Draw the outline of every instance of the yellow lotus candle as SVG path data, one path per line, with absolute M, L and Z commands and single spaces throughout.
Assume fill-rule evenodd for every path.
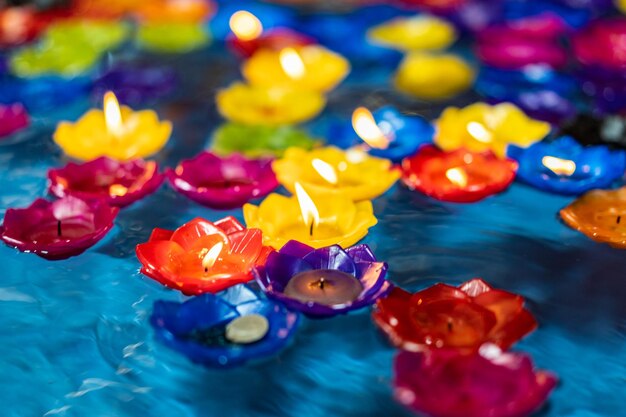
M 461 58 L 451 54 L 431 54 L 418 52 L 408 53 L 401 63 L 396 73 L 394 81 L 395 87 L 400 91 L 425 100 L 436 100 L 449 98 L 466 90 L 472 85 L 475 77 L 475 72 L 471 66 Z
M 419 50 L 435 50 L 444 49 L 451 45 L 456 39 L 456 32 L 453 26 L 445 20 L 433 16 L 425 15 L 419 15 L 419 16 L 395 18 L 370 29 L 367 34 L 369 41 L 375 44 L 404 51 Z
M 119 160 L 124 160 L 149 156 L 157 152 L 165 145 L 171 134 L 172 126 L 169 121 L 159 121 L 157 114 L 151 110 L 135 111 L 125 106 L 120 107 L 114 94 L 109 92 L 104 95 L 104 110 L 93 109 L 88 111 L 76 123 L 64 122 L 59 123 L 52 139 L 59 145 L 68 156 L 81 160 L 90 160 L 102 156 L 106 156 Z
M 311 119 L 318 115 L 324 107 L 326 102 L 325 97 L 319 92 L 304 90 L 297 90 L 280 87 L 272 87 L 252 86 L 241 83 L 235 83 L 216 94 L 217 107 L 222 116 L 231 121 L 251 125 L 272 125 L 297 124 Z
M 338 244 L 344 247 L 348 247 L 356 243 L 368 233 L 368 229 L 376 224 L 377 220 L 373 213 L 372 203 L 368 201 L 355 202 L 342 196 L 336 196 L 308 194 L 300 184 L 296 184 L 294 188 L 297 193 L 290 197 L 277 194 L 271 194 L 257 206 L 250 204 L 244 205 L 243 210 L 244 219 L 248 228 L 258 228 L 262 230 L 264 244 L 280 249 L 288 240 L 296 240 L 310 246 L 317 248 Z
M 400 175 L 400 171 L 394 168 L 389 160 L 370 156 L 361 150 L 355 149 L 344 151 L 335 147 L 326 147 L 308 150 L 293 147 L 287 149 L 282 159 L 274 161 L 272 166 L 279 182 L 291 192 L 295 192 L 295 184 L 300 183 L 308 190 L 318 194 L 323 193 L 334 198 L 341 196 L 357 201 L 368 200 L 375 198 L 382 194 L 396 182 Z
M 139 26 L 136 37 L 138 43 L 141 48 L 157 52 L 174 53 L 184 53 L 204 46 L 209 43 L 210 37 L 202 24 L 197 23 L 177 22 L 149 22 Z
M 350 64 L 344 57 L 320 46 L 314 45 L 309 45 L 295 48 L 288 47 L 279 51 L 268 49 L 260 49 L 249 59 L 243 64 L 242 73 L 250 84 L 267 87 L 276 86 L 326 92 L 336 87 L 346 76 L 350 70 Z
M 463 147 L 474 152 L 491 150 L 500 157 L 505 157 L 507 148 L 511 144 L 524 148 L 544 138 L 550 131 L 550 124 L 529 118 L 524 112 L 514 105 L 509 103 L 504 103 L 492 106 L 485 103 L 476 103 L 464 108 L 448 107 L 436 122 L 436 132 L 434 140 L 437 146 L 446 151 L 452 151 Z

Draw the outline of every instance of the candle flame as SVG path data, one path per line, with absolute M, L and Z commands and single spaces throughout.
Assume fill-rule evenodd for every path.
M 467 132 L 475 139 L 480 142 L 487 143 L 492 142 L 493 135 L 482 123 L 476 122 L 469 122 L 466 127 Z
M 446 171 L 445 175 L 448 180 L 453 184 L 461 188 L 467 187 L 467 175 L 463 169 L 458 167 L 456 168 L 451 168 Z
M 318 210 L 310 196 L 306 192 L 302 186 L 297 182 L 294 184 L 295 188 L 296 197 L 300 206 L 302 217 L 304 223 L 307 227 L 311 226 L 310 227 L 311 232 L 319 223 L 319 214 Z
M 118 136 L 123 133 L 123 124 L 120 106 L 118 101 L 114 93 L 110 91 L 105 93 L 103 102 L 104 113 L 104 117 L 107 130 L 113 135 Z
M 359 137 L 368 145 L 373 148 L 382 149 L 386 149 L 389 144 L 389 140 L 383 133 L 377 124 L 371 112 L 366 107 L 359 107 L 352 113 L 352 124 L 353 128 Z
M 576 169 L 576 165 L 574 161 L 559 158 L 550 156 L 544 156 L 542 159 L 542 163 L 545 167 L 549 169 L 557 175 L 561 175 L 570 176 L 574 173 Z
M 213 246 L 204 256 L 202 262 L 202 266 L 206 272 L 208 269 L 212 268 L 215 263 L 220 255 L 224 245 L 222 242 L 219 242 Z
M 256 16 L 248 11 L 241 10 L 234 13 L 231 17 L 229 21 L 230 28 L 237 38 L 243 41 L 250 41 L 259 37 L 263 30 L 262 24 Z
M 334 167 L 328 163 L 320 159 L 316 158 L 311 162 L 314 169 L 324 180 L 333 185 L 336 185 L 338 182 L 338 178 L 337 173 Z
M 299 79 L 303 77 L 306 71 L 305 65 L 299 53 L 293 48 L 288 47 L 281 50 L 279 54 L 279 59 L 284 72 L 292 79 Z

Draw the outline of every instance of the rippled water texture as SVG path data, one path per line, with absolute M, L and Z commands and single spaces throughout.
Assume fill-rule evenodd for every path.
M 5 417 L 56 416 L 138 417 L 151 416 L 226 416 L 369 417 L 409 415 L 391 399 L 391 363 L 394 352 L 376 332 L 367 311 L 328 320 L 305 320 L 293 345 L 273 361 L 226 371 L 205 370 L 155 342 L 147 319 L 154 300 L 183 298 L 139 274 L 133 246 L 147 239 L 153 227 L 173 228 L 199 215 L 214 220 L 230 213 L 241 219 L 240 210 L 219 213 L 201 207 L 163 186 L 158 192 L 121 212 L 112 231 L 104 240 L 81 256 L 53 263 L 0 245 L 2 276 L 0 283 L 0 403 Z M 540 415 L 544 417 L 625 417 L 626 379 L 626 288 L 625 281 L 626 253 L 591 241 L 560 223 L 556 212 L 570 201 L 515 184 L 508 192 L 473 205 L 442 204 L 397 186 L 373 203 L 380 221 L 365 240 L 390 267 L 390 279 L 412 291 L 440 281 L 456 284 L 479 275 L 497 287 L 524 294 L 541 327 L 516 347 L 531 352 L 539 365 L 560 374 L 561 383 Z M 179 58 L 149 57 L 154 61 L 175 65 L 185 83 L 171 100 L 155 105 L 161 115 L 174 121 L 174 140 L 157 157 L 169 167 L 205 148 L 211 131 L 220 123 L 213 104 L 214 91 L 238 76 L 236 62 L 218 47 Z M 51 129 L 42 128 L 31 141 L 0 149 L 0 204 L 3 213 L 9 206 L 24 206 L 46 193 L 46 170 L 66 163 L 50 140 Z M 330 98 L 329 110 L 311 128 L 318 131 L 329 117 L 348 117 L 356 105 L 374 106 L 389 102 L 432 118 L 443 108 L 404 99 L 390 92 L 385 69 L 372 67 L 356 71 Z M 85 101 L 42 116 L 52 124 L 57 117 L 74 118 L 89 104 Z M 476 99 L 470 94 L 456 102 L 466 103 Z

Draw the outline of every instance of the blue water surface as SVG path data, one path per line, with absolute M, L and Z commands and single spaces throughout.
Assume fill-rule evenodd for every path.
M 158 192 L 120 212 L 115 227 L 103 241 L 80 256 L 55 263 L 0 245 L 2 276 L 0 283 L 0 401 L 3 417 L 59 416 L 124 417 L 168 416 L 173 417 L 227 416 L 246 417 L 397 417 L 410 415 L 391 398 L 393 350 L 374 328 L 367 310 L 327 320 L 304 319 L 292 346 L 272 360 L 229 370 L 207 370 L 155 341 L 148 320 L 154 300 L 181 300 L 185 297 L 141 276 L 133 247 L 147 239 L 153 227 L 174 228 L 199 215 L 212 221 L 230 214 L 242 219 L 240 210 L 216 212 L 193 203 L 164 185 Z M 562 380 L 539 417 L 626 417 L 626 257 L 624 252 L 590 240 L 560 223 L 557 214 L 572 198 L 550 195 L 516 182 L 507 192 L 474 204 L 443 204 L 397 185 L 373 203 L 379 223 L 364 240 L 390 267 L 389 279 L 412 292 L 440 281 L 456 284 L 478 275 L 497 287 L 523 294 L 540 324 L 539 329 L 515 347 L 531 353 L 539 366 L 555 371 Z M 213 102 L 215 91 L 238 77 L 238 62 L 218 45 L 189 55 L 141 57 L 176 67 L 183 83 L 174 95 L 155 105 L 161 116 L 174 121 L 173 139 L 156 158 L 169 167 L 207 147 L 211 131 L 221 123 Z M 30 140 L 0 149 L 0 215 L 9 207 L 28 205 L 33 199 L 46 195 L 46 171 L 67 162 L 50 138 L 59 108 L 52 120 L 46 112 L 37 116 L 47 120 Z M 322 117 L 307 127 L 315 130 L 328 119 L 348 119 L 354 107 L 389 104 L 433 119 L 447 103 L 433 105 L 394 94 L 388 83 L 389 70 L 385 65 L 356 68 L 350 78 L 329 97 L 329 107 Z M 462 106 L 478 98 L 471 92 L 454 102 Z M 66 118 L 76 118 L 76 107 L 68 105 Z

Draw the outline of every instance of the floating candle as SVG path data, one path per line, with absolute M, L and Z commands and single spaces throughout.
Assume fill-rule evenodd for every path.
M 1 141 L 7 138 L 11 135 L 26 128 L 30 123 L 28 115 L 24 107 L 20 103 L 16 103 L 9 105 L 4 105 L 0 104 L 0 141 Z
M 173 90 L 177 84 L 178 80 L 175 72 L 172 68 L 151 66 L 137 65 L 130 63 L 121 63 L 109 69 L 96 80 L 94 86 L 92 93 L 95 97 L 101 97 L 108 91 L 115 91 L 116 95 L 121 103 L 138 104 L 165 96 Z
M 37 77 L 45 75 L 57 75 L 65 77 L 72 77 L 85 74 L 92 69 L 101 57 L 101 53 L 93 49 L 80 47 L 69 45 L 55 45 L 41 44 L 20 49 L 11 55 L 9 61 L 9 67 L 12 74 L 21 77 Z
M 510 159 L 499 159 L 490 152 L 475 153 L 461 149 L 450 152 L 441 151 L 433 146 L 425 146 L 415 156 L 405 159 L 402 163 L 402 180 L 408 187 L 419 191 L 438 200 L 463 203 L 475 202 L 506 189 L 514 181 L 517 163 Z
M 413 294 L 396 287 L 386 298 L 378 300 L 373 315 L 374 322 L 386 333 L 392 344 L 405 350 L 416 351 L 438 348 L 457 349 L 462 352 L 478 351 L 480 347 L 486 343 L 493 343 L 506 350 L 538 326 L 532 314 L 524 306 L 524 301 L 521 296 L 501 290 L 494 289 L 480 279 L 473 279 L 457 287 L 439 284 Z
M 157 190 L 164 178 L 158 171 L 158 166 L 155 162 L 138 159 L 125 162 L 120 162 L 107 157 L 100 158 L 81 164 L 70 163 L 59 169 L 52 169 L 48 171 L 49 189 L 50 193 L 60 198 L 69 195 L 84 199 L 93 198 L 101 198 L 107 201 L 111 206 L 124 207 Z
M 449 98 L 471 88 L 475 75 L 473 68 L 466 62 L 458 56 L 450 54 L 442 54 L 438 55 L 415 52 L 405 56 L 395 75 L 394 84 L 398 91 L 409 94 L 415 97 L 426 100 L 437 100 Z
M 436 122 L 436 134 L 434 140 L 435 144 L 447 152 L 464 147 L 471 151 L 476 152 L 491 150 L 498 156 L 502 158 L 506 156 L 506 150 L 509 144 L 524 148 L 542 139 L 549 133 L 551 128 L 549 124 L 529 118 L 517 107 L 509 103 L 504 103 L 492 106 L 484 103 L 475 103 L 464 108 L 448 107 Z
M 300 185 L 295 184 L 296 195 L 288 197 L 277 194 L 271 194 L 263 200 L 259 206 L 248 204 L 243 206 L 244 219 L 248 227 L 255 227 L 262 230 L 264 243 L 275 248 L 281 248 L 288 240 L 296 240 L 317 248 L 334 244 L 338 244 L 347 247 L 357 242 L 367 234 L 369 228 L 377 223 L 377 219 L 374 217 L 372 203 L 368 201 L 354 202 L 341 195 L 319 195 L 309 196 Z
M 384 295 L 392 288 L 392 284 L 385 279 L 387 268 L 386 264 L 377 260 L 367 245 L 358 245 L 344 250 L 337 245 L 315 249 L 296 241 L 289 241 L 278 251 L 270 254 L 264 267 L 255 270 L 256 280 L 269 297 L 275 299 L 290 308 L 314 317 L 327 317 L 345 313 L 371 304 Z
M 332 90 L 344 79 L 350 70 L 350 64 L 345 58 L 322 47 L 314 45 L 309 45 L 296 48 L 288 47 L 278 51 L 267 49 L 261 49 L 243 64 L 242 73 L 250 84 L 267 87 L 276 86 L 325 92 Z
M 540 189 L 561 194 L 579 194 L 597 188 L 607 188 L 616 180 L 622 177 L 626 169 L 626 153 L 622 151 L 611 151 L 605 146 L 583 147 L 570 137 L 561 137 L 551 143 L 539 142 L 520 152 L 519 155 L 511 154 L 519 163 L 518 178 Z
M 595 241 L 608 244 L 613 247 L 622 249 L 626 247 L 626 186 L 616 190 L 594 190 L 588 192 L 560 211 L 560 216 L 567 225 L 574 229 L 579 231 Z
M 222 158 L 208 152 L 203 152 L 195 158 L 181 162 L 174 170 L 169 170 L 165 173 L 170 183 L 178 192 L 199 203 L 213 208 L 226 209 L 240 207 L 252 199 L 263 197 L 279 186 L 271 166 L 272 159 L 265 159 L 251 160 L 237 154 Z
M 10 103 L 17 102 L 21 103 L 30 111 L 44 112 L 45 114 L 49 114 L 51 110 L 57 110 L 62 107 L 75 102 L 78 98 L 86 96 L 88 90 L 91 86 L 91 80 L 85 77 L 67 78 L 63 78 L 54 76 L 50 77 L 41 77 L 26 79 L 20 79 L 12 77 L 0 77 L 0 103 Z
M 626 35 L 626 18 L 622 17 L 596 20 L 587 27 L 574 36 L 572 43 L 576 58 L 585 65 L 594 66 L 623 71 L 626 67 L 626 44 L 623 40 Z
M 45 27 L 53 20 L 61 15 L 60 13 L 48 12 L 37 12 L 35 8 L 31 7 L 4 7 L 0 12 L 0 47 L 4 48 L 19 45 L 31 41 L 36 38 Z
M 295 184 L 300 183 L 307 189 L 315 193 L 323 193 L 329 196 L 343 196 L 358 201 L 372 199 L 382 194 L 392 186 L 400 176 L 399 170 L 393 168 L 392 163 L 385 159 L 373 157 L 358 150 L 343 151 L 335 147 L 315 148 L 309 151 L 298 148 L 289 148 L 285 153 L 282 159 L 276 160 L 273 164 L 273 169 L 279 182 L 293 193 L 295 189 Z
M 99 20 L 69 19 L 55 23 L 48 28 L 42 40 L 46 45 L 74 45 L 82 49 L 87 47 L 99 52 L 104 52 L 118 46 L 127 39 L 130 33 L 130 26 L 122 22 Z
M 8 245 L 14 247 L 24 252 L 31 252 L 46 259 L 53 260 L 65 259 L 80 254 L 103 238 L 113 226 L 113 221 L 120 209 L 108 206 L 104 201 L 98 199 L 90 200 L 83 200 L 69 196 L 53 202 L 41 199 L 37 199 L 27 208 L 16 209 L 10 208 L 6 211 L 3 224 L 0 228 L 0 238 Z
M 417 50 L 435 50 L 444 49 L 451 45 L 456 39 L 456 32 L 453 25 L 444 20 L 433 16 L 423 15 L 409 17 L 403 17 L 395 18 L 372 28 L 368 31 L 367 35 L 370 42 L 380 45 L 392 48 L 406 51 Z
M 215 6 L 211 1 L 205 0 L 152 0 L 141 2 L 135 6 L 134 13 L 140 21 L 161 22 L 202 23 L 214 13 Z
M 317 116 L 323 109 L 326 103 L 324 96 L 320 92 L 301 90 L 297 90 L 278 87 L 271 87 L 251 86 L 237 82 L 218 92 L 216 96 L 217 107 L 223 117 L 234 122 L 252 125 L 266 125 L 273 126 L 277 125 L 302 123 Z
M 203 25 L 198 23 L 172 22 L 148 22 L 139 26 L 136 37 L 137 42 L 140 48 L 156 52 L 171 53 L 185 53 L 208 45 L 210 38 Z
M 282 156 L 285 150 L 291 147 L 298 147 L 304 149 L 310 149 L 319 142 L 312 138 L 304 131 L 290 126 L 264 126 L 262 125 L 252 126 L 234 123 L 226 123 L 220 127 L 214 132 L 211 146 L 211 150 L 217 154 L 227 156 L 233 153 L 240 153 L 248 157 L 253 158 L 278 157 Z M 250 138 L 256 139 L 252 142 Z
M 509 69 L 520 69 L 526 66 L 533 65 L 544 65 L 558 69 L 562 68 L 567 62 L 567 52 L 556 41 L 550 40 L 534 40 L 517 37 L 506 30 L 501 31 L 503 32 L 488 38 L 484 37 L 480 38 L 477 44 L 477 49 L 476 53 L 478 57 L 484 64 L 498 68 Z
M 199 294 L 207 292 L 215 293 L 237 284 L 252 280 L 251 270 L 255 264 L 264 261 L 269 249 L 262 245 L 261 231 L 257 229 L 246 229 L 231 216 L 213 223 L 198 217 L 173 231 L 155 228 L 148 242 L 137 245 L 136 252 L 142 267 L 142 273 L 166 286 L 179 290 L 187 295 Z
M 237 285 L 218 295 L 206 294 L 191 298 L 183 303 L 167 301 L 156 301 L 150 320 L 155 332 L 157 340 L 184 355 L 194 362 L 213 368 L 226 368 L 241 365 L 249 361 L 271 357 L 286 347 L 291 340 L 299 322 L 299 315 L 289 310 L 281 304 L 264 298 L 244 285 Z
M 394 395 L 398 401 L 417 413 L 434 417 L 449 417 L 453 416 L 474 417 L 519 417 L 528 416 L 541 407 L 557 383 L 557 378 L 550 372 L 534 369 L 530 358 L 522 353 L 504 353 L 492 345 L 485 345 L 481 352 L 470 355 L 461 355 L 441 350 L 431 350 L 419 353 L 401 352 L 396 358 L 394 364 Z
M 119 160 L 125 160 L 152 155 L 161 149 L 169 139 L 172 127 L 169 121 L 159 121 L 157 114 L 151 110 L 134 111 L 128 107 L 124 106 L 120 107 L 114 94 L 110 92 L 104 95 L 104 111 L 93 109 L 84 114 L 76 123 L 64 122 L 59 123 L 53 137 L 54 141 L 60 146 L 67 155 L 76 159 L 87 160 L 94 159 L 100 156 L 107 156 Z

